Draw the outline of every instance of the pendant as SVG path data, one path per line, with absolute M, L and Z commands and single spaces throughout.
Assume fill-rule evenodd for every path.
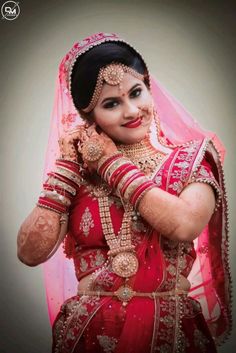
M 132 290 L 132 288 L 126 285 L 119 287 L 115 294 L 119 300 L 123 302 L 122 306 L 126 306 L 131 299 L 132 299 L 136 292 Z
M 138 267 L 138 260 L 135 254 L 134 254 L 130 252 L 122 252 L 118 254 L 112 259 L 112 268 L 115 274 L 116 273 L 118 276 L 123 277 L 130 277 L 137 273 Z

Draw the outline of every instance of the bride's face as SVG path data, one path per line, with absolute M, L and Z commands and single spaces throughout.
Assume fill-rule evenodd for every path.
M 95 122 L 113 141 L 125 144 L 130 144 L 140 142 L 147 135 L 151 122 L 153 114 L 152 103 L 153 101 L 150 92 L 144 83 L 144 82 L 125 72 L 120 88 L 119 86 L 112 86 L 105 83 L 102 89 L 101 94 L 93 112 Z

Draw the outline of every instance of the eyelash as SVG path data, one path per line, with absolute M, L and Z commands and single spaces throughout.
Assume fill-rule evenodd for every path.
M 138 89 L 133 90 L 130 95 L 130 97 L 135 98 L 139 97 L 141 93 L 142 89 L 140 88 L 136 88 Z M 113 104 L 116 103 L 117 103 L 119 102 L 114 100 L 112 101 L 111 101 L 105 104 L 104 107 L 106 109 L 111 109 L 116 107 L 117 106 Z M 139 94 L 137 95 L 136 93 L 138 92 Z M 134 92 L 135 94 L 133 97 Z

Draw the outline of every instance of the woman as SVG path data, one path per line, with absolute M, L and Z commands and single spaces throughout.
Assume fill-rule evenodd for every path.
M 33 266 L 46 261 L 54 255 L 45 265 L 48 300 L 53 327 L 53 353 L 90 352 L 142 353 L 155 352 L 216 352 L 216 345 L 224 340 L 230 329 L 230 309 L 227 224 L 226 201 L 221 162 L 223 151 L 217 152 L 214 143 L 223 148 L 215 135 L 211 141 L 210 134 L 201 130 L 175 100 L 150 76 L 144 60 L 134 48 L 114 34 L 98 33 L 75 44 L 60 64 L 47 163 L 47 177 L 36 207 L 21 226 L 18 237 L 18 257 L 25 264 Z M 64 269 L 59 246 L 63 240 L 66 257 L 74 261 L 76 278 L 79 282 L 77 294 L 65 301 L 56 317 L 53 310 L 60 302 L 59 292 L 71 286 L 69 273 Z M 59 136 L 60 155 L 57 152 L 57 140 Z M 78 125 L 79 115 L 85 122 Z

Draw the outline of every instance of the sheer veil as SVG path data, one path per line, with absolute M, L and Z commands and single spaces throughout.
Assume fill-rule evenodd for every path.
M 231 318 L 230 313 L 230 279 L 228 255 L 228 234 L 227 211 L 227 199 L 223 197 L 221 206 L 211 225 L 207 227 L 197 239 L 195 243 L 198 259 L 189 279 L 192 285 L 191 295 L 201 301 L 206 319 L 210 322 L 216 321 L 217 309 L 219 305 L 226 319 L 225 336 L 229 330 Z M 225 148 L 217 136 L 212 132 L 202 129 L 189 113 L 155 78 L 150 76 L 151 89 L 160 126 L 157 139 L 156 125 L 152 124 L 151 138 L 153 143 L 159 149 L 164 151 L 177 145 L 186 143 L 190 140 L 209 138 L 209 151 L 218 171 L 220 185 L 224 193 L 224 184 L 222 166 L 225 153 Z M 96 33 L 75 44 L 61 61 L 56 82 L 54 103 L 51 121 L 49 138 L 45 161 L 44 181 L 48 172 L 54 169 L 54 163 L 59 154 L 58 138 L 64 133 L 83 123 L 73 104 L 70 92 L 70 76 L 73 65 L 77 58 L 91 48 L 107 41 L 123 42 L 135 49 L 131 45 L 114 33 Z M 68 297 L 76 295 L 77 281 L 74 272 L 73 262 L 65 257 L 62 244 L 56 254 L 43 265 L 45 286 L 50 320 L 52 324 L 62 304 Z M 212 277 L 215 272 L 214 261 L 201 251 L 203 245 L 211 246 L 210 242 L 211 232 L 214 232 L 214 249 L 221 258 L 221 278 L 213 279 Z M 209 282 L 213 289 L 209 290 Z

